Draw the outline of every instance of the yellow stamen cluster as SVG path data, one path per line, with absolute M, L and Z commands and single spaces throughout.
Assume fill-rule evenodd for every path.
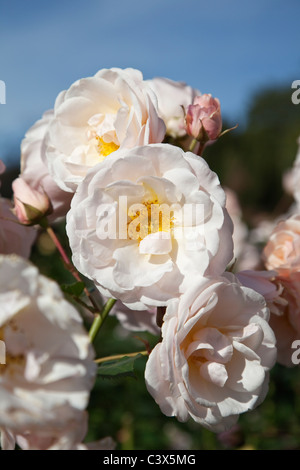
M 139 242 L 144 239 L 147 235 L 159 232 L 170 232 L 174 225 L 173 221 L 174 217 L 171 215 L 169 207 L 167 204 L 160 204 L 157 198 L 156 199 L 139 204 L 133 205 L 130 209 L 128 213 L 130 220 L 127 225 L 128 237 Z
M 102 137 L 96 136 L 97 142 L 98 140 L 97 146 L 100 156 L 104 158 L 113 152 L 117 150 L 118 150 L 119 146 L 113 142 L 106 142 L 101 138 Z

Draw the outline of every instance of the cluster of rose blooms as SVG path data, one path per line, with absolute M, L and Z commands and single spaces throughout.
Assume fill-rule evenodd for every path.
M 28 259 L 39 230 L 65 219 L 74 269 L 92 282 L 102 299 L 118 299 L 111 311 L 127 329 L 146 330 L 157 335 L 158 341 L 146 360 L 145 379 L 147 388 L 165 415 L 175 417 L 182 422 L 191 418 L 213 432 L 230 429 L 240 414 L 252 409 L 263 401 L 268 391 L 269 373 L 276 362 L 292 367 L 292 344 L 300 335 L 300 210 L 297 190 L 298 158 L 290 180 L 295 203 L 288 213 L 263 232 L 262 226 L 251 233 L 243 222 L 240 208 L 234 193 L 223 186 L 202 156 L 206 148 L 223 134 L 220 101 L 183 83 L 163 78 L 145 80 L 138 69 L 101 69 L 95 76 L 79 80 L 58 95 L 53 108 L 29 129 L 21 144 L 21 173 L 13 183 L 14 200 L 0 199 L 0 339 L 6 345 L 6 365 L 0 365 L 0 428 L 2 449 L 13 449 L 16 443 L 23 449 L 90 449 L 89 444 L 83 444 L 88 425 L 87 406 L 97 370 L 91 338 L 83 324 L 81 313 L 65 297 L 57 283 L 43 276 Z M 150 221 L 149 207 L 173 207 L 172 212 L 165 212 L 155 226 Z M 183 216 L 183 207 L 202 208 L 187 220 Z M 105 228 L 113 227 L 115 236 L 105 236 Z M 141 206 L 145 208 L 147 218 L 141 219 Z M 263 239 L 264 245 L 262 252 L 256 247 Z M 104 448 L 107 443 L 99 441 L 98 448 Z

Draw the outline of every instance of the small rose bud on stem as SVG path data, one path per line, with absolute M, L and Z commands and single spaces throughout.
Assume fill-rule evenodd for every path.
M 32 225 L 39 224 L 46 217 L 52 213 L 52 205 L 49 198 L 43 189 L 39 190 L 32 189 L 23 178 L 19 177 L 12 183 L 12 187 L 14 194 L 14 212 L 20 222 L 24 225 Z
M 189 149 L 200 156 L 208 143 L 211 143 L 219 138 L 225 133 L 237 127 L 237 126 L 231 129 L 226 130 L 222 132 L 222 118 L 221 114 L 220 103 L 217 98 L 213 98 L 211 94 L 203 94 L 203 95 L 195 97 L 193 104 L 188 106 L 185 117 L 185 127 L 187 134 L 194 138 Z
M 32 189 L 23 178 L 20 177 L 13 181 L 12 186 L 14 194 L 14 202 L 15 206 L 13 210 L 14 213 L 22 225 L 39 225 L 44 229 L 45 229 L 57 248 L 64 262 L 65 266 L 78 282 L 83 282 L 78 272 L 69 259 L 64 249 L 49 223 L 48 224 L 47 216 L 51 214 L 53 210 L 52 204 L 44 189 L 38 190 Z M 100 310 L 98 305 L 86 287 L 84 287 L 84 291 L 87 297 L 89 298 L 93 308 L 97 312 Z

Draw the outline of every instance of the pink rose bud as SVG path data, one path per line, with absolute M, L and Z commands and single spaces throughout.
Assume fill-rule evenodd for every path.
M 203 143 L 208 141 L 217 139 L 221 133 L 222 127 L 222 120 L 219 99 L 211 97 L 211 94 L 203 94 L 203 95 L 195 97 L 193 104 L 188 106 L 186 116 L 186 132 L 191 136 Z
M 22 224 L 29 225 L 33 225 L 37 223 L 52 212 L 52 205 L 46 193 L 42 190 L 36 190 L 31 188 L 25 180 L 19 177 L 12 184 L 14 195 L 14 213 Z

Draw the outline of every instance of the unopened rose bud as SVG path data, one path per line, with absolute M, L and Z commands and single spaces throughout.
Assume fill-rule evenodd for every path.
M 44 218 L 52 212 L 52 205 L 46 193 L 42 190 L 37 190 L 33 189 L 27 184 L 25 180 L 21 178 L 17 178 L 12 184 L 12 188 L 14 193 L 14 213 L 22 224 L 27 225 L 33 225 L 39 223 Z
M 203 144 L 208 141 L 217 139 L 221 133 L 222 127 L 222 120 L 219 99 L 211 97 L 211 94 L 203 94 L 203 95 L 195 97 L 193 104 L 188 106 L 186 117 L 186 132 Z

